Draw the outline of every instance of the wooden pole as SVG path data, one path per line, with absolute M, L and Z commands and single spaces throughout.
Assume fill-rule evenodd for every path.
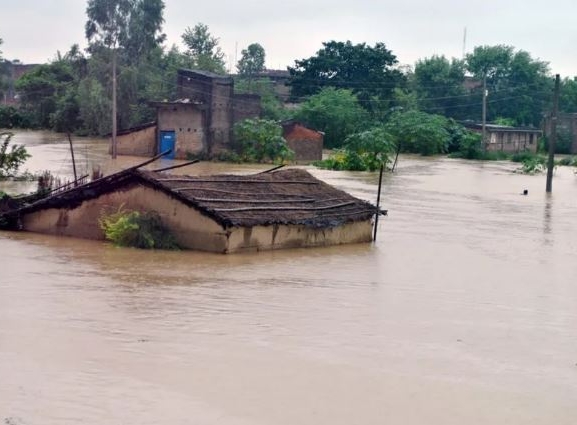
M 74 179 L 74 186 L 77 186 L 77 182 L 78 182 L 76 166 L 75 159 L 74 151 L 70 133 L 68 132 L 67 134 L 69 142 L 71 155 L 73 167 Z
M 546 193 L 552 193 L 552 185 L 554 162 L 554 156 L 556 141 L 556 132 L 558 116 L 558 108 L 560 89 L 560 75 L 556 73 L 555 82 L 555 87 L 553 105 L 553 111 L 551 117 L 548 156 L 547 178 L 546 185 Z
M 378 224 L 380 213 L 380 202 L 382 185 L 382 181 L 384 166 L 384 164 L 381 164 L 379 175 L 378 194 L 377 196 L 376 211 L 374 227 L 373 238 L 373 242 L 376 242 L 377 234 Z
M 400 155 L 401 146 L 401 142 L 399 141 L 396 152 L 395 159 L 391 170 L 392 174 L 395 170 L 398 161 L 399 153 Z
M 171 170 L 175 169 L 180 168 L 198 163 L 201 161 L 197 159 L 182 164 L 166 167 L 158 169 L 150 170 L 154 172 L 159 172 Z

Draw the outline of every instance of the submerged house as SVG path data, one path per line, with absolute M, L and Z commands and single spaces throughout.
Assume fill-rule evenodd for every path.
M 315 178 L 305 170 L 295 169 L 241 176 L 237 175 L 192 176 L 174 175 L 161 171 L 147 171 L 134 167 L 77 187 L 0 215 L 0 220 L 22 230 L 43 233 L 93 239 L 104 239 L 104 234 L 98 223 L 102 215 L 115 212 L 121 209 L 154 212 L 174 235 L 181 248 L 224 253 L 298 247 L 308 247 L 350 243 L 368 242 L 372 240 L 372 218 L 376 212 L 376 207 L 367 202 L 358 199 Z

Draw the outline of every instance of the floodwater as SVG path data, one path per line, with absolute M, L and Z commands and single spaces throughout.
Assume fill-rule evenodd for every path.
M 514 173 L 515 164 L 403 157 L 396 175 L 385 175 L 383 201 L 390 214 L 380 222 L 376 244 L 223 256 L 191 252 L 152 252 L 116 248 L 105 243 L 22 233 L 0 232 L 0 422 L 10 425 L 115 424 L 289 425 L 414 424 L 440 425 L 487 424 L 577 424 L 577 229 L 574 224 L 577 210 L 577 177 L 569 167 L 556 169 L 552 196 L 545 196 L 545 175 L 527 176 Z M 69 157 L 64 139 L 49 141 L 37 132 L 20 136 L 34 156 L 28 165 L 32 171 L 47 168 L 70 175 Z M 375 200 L 376 174 L 312 171 L 316 176 L 364 199 Z M 109 168 L 139 162 L 138 158 L 124 158 L 115 163 L 106 159 L 106 146 L 87 140 L 79 143 L 79 162 L 101 161 Z M 205 164 L 189 168 L 187 172 L 224 172 L 223 165 Z M 235 172 L 250 171 L 249 167 L 232 167 Z

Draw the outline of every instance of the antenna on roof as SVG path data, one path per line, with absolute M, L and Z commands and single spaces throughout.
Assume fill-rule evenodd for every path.
M 466 51 L 467 32 L 467 28 L 465 25 L 464 30 L 463 43 L 462 58 L 465 59 Z

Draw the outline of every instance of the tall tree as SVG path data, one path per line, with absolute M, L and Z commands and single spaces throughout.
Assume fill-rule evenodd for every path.
M 239 74 L 250 79 L 257 73 L 262 72 L 265 68 L 265 49 L 258 43 L 253 43 L 241 51 L 241 58 L 236 66 Z
M 370 125 L 367 111 L 361 107 L 356 96 L 350 90 L 344 89 L 336 89 L 332 87 L 327 87 L 305 101 L 296 112 L 295 118 L 318 130 L 325 132 L 324 142 L 327 147 L 332 148 L 341 147 L 346 137 L 358 131 L 365 130 L 367 125 Z
M 219 39 L 210 34 L 208 26 L 202 23 L 199 23 L 192 28 L 187 27 L 182 36 L 182 39 L 187 49 L 186 53 L 191 59 L 193 68 L 200 70 L 222 74 L 226 74 L 224 57 L 226 56 L 219 46 Z
M 102 46 L 111 51 L 112 73 L 112 157 L 116 158 L 117 108 L 117 61 L 118 49 L 122 47 L 131 51 L 137 57 L 141 56 L 143 50 L 161 42 L 163 37 L 159 35 L 163 21 L 162 14 L 164 4 L 162 0 L 88 0 L 87 12 L 88 20 L 85 27 L 85 32 L 92 49 Z
M 577 112 L 577 76 L 572 78 L 566 78 L 561 81 L 560 99 L 560 103 L 559 107 L 562 112 L 569 113 L 573 113 Z
M 422 59 L 417 61 L 411 80 L 413 88 L 417 96 L 419 109 L 429 112 L 448 116 L 456 118 L 465 118 L 467 110 L 462 106 L 470 102 L 464 87 L 465 75 L 465 65 L 463 61 L 454 58 L 450 61 L 444 56 L 433 55 L 432 57 Z
M 540 125 L 542 114 L 547 106 L 551 85 L 548 63 L 543 61 L 533 59 L 529 53 L 522 50 L 516 51 L 512 46 L 499 45 L 495 46 L 477 46 L 472 53 L 467 55 L 466 59 L 467 69 L 475 77 L 484 82 L 488 94 L 487 107 L 487 120 L 491 121 L 500 118 L 510 118 L 518 125 Z M 484 93 L 480 92 L 480 98 Z
M 394 88 L 400 86 L 404 81 L 403 73 L 393 67 L 397 64 L 396 56 L 382 43 L 376 43 L 374 47 L 369 46 L 364 43 L 354 45 L 349 41 L 343 42 L 331 41 L 323 43 L 323 48 L 318 51 L 316 55 L 306 59 L 295 61 L 295 67 L 289 67 L 291 91 L 294 97 L 307 96 L 318 93 L 323 87 L 332 87 L 352 90 L 366 109 L 374 110 L 376 106 L 389 108 Z

